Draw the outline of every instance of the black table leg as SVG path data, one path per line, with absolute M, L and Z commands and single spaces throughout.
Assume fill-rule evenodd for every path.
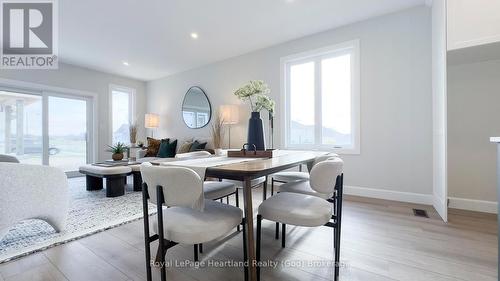
M 126 176 L 121 176 L 119 177 L 107 177 L 106 180 L 106 197 L 115 197 L 119 196 L 124 195 L 125 192 Z
M 134 172 L 133 175 L 133 191 L 142 191 L 142 177 L 140 172 Z
M 103 182 L 102 178 L 86 175 L 86 190 L 88 191 L 99 190 L 103 189 Z

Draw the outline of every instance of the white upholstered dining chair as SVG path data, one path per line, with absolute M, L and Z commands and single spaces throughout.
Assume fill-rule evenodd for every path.
M 142 163 L 141 168 L 143 183 L 143 208 L 146 254 L 147 281 L 151 281 L 151 262 L 150 243 L 159 239 L 159 245 L 156 260 L 161 268 L 161 281 L 166 280 L 165 257 L 167 250 L 178 243 L 196 245 L 214 240 L 225 235 L 237 226 L 241 224 L 245 225 L 242 219 L 242 210 L 233 206 L 204 198 L 203 189 L 203 181 L 197 173 L 189 168 L 170 166 L 153 166 L 149 163 Z M 157 214 L 153 218 L 153 230 L 157 234 L 150 236 L 148 206 L 148 201 L 157 206 Z M 244 231 L 243 240 L 244 258 L 246 261 L 245 233 Z M 196 247 L 194 251 L 196 258 L 198 253 Z M 247 268 L 245 268 L 245 278 L 247 274 Z
M 340 241 L 343 187 L 343 161 L 338 157 L 322 161 L 313 166 L 311 170 L 309 183 L 312 190 L 320 194 L 334 194 L 335 205 L 318 196 L 282 191 L 266 200 L 259 206 L 257 218 L 257 250 L 256 255 L 257 261 L 260 261 L 261 233 L 261 221 L 265 219 L 282 224 L 282 247 L 285 247 L 286 224 L 291 225 L 309 227 L 328 226 L 334 228 L 333 242 L 334 246 L 335 271 L 334 280 L 338 280 L 340 251 Z M 260 280 L 260 268 L 257 267 L 258 280 Z
M 267 177 L 258 177 L 260 178 L 252 179 L 250 182 L 251 187 L 254 188 L 255 188 L 261 185 L 262 183 L 263 187 L 263 200 L 265 200 L 267 195 L 266 196 L 267 184 Z M 226 179 L 223 179 L 222 182 L 225 182 L 234 184 L 237 190 L 237 195 L 239 189 L 243 189 L 243 186 L 244 182 L 242 181 Z
M 226 197 L 229 203 L 229 196 L 235 194 L 237 207 L 239 207 L 239 200 L 235 184 L 230 182 L 214 181 L 204 181 L 204 193 L 205 199 L 216 200 L 221 200 Z M 210 157 L 212 154 L 207 151 L 195 151 L 193 152 L 178 154 L 174 157 L 180 160 L 184 160 L 204 158 Z
M 229 204 L 229 198 L 231 195 L 235 195 L 235 203 L 236 207 L 239 207 L 239 194 L 238 190 L 233 182 L 216 181 L 212 180 L 210 181 L 204 181 L 204 193 L 205 199 L 216 200 L 220 200 L 222 203 L 224 198 L 226 198 L 226 203 Z M 211 157 L 213 155 L 207 151 L 195 151 L 193 152 L 184 153 L 180 154 L 176 154 L 175 158 L 182 160 L 205 158 Z M 203 253 L 203 246 L 201 243 L 199 246 L 199 251 Z M 237 230 L 240 231 L 240 227 L 238 225 Z
M 320 162 L 328 159 L 334 157 L 338 157 L 338 154 L 331 152 L 330 153 L 316 157 L 316 158 L 312 163 L 308 164 L 308 172 L 303 172 L 302 170 L 296 171 L 284 171 L 276 173 L 271 176 L 271 195 L 275 194 L 274 193 L 274 182 L 285 183 L 309 180 L 310 175 L 309 173 L 314 165 Z M 280 191 L 282 190 L 283 186 L 280 186 Z

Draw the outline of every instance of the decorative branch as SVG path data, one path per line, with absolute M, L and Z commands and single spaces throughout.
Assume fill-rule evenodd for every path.
M 224 121 L 219 112 L 217 112 L 211 126 L 211 130 L 210 131 L 214 148 L 218 149 L 222 147 L 222 144 L 224 136 Z

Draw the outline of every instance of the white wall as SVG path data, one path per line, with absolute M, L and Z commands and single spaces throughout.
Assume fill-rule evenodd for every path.
M 491 43 L 500 41 L 500 1 L 496 0 L 452 0 L 447 1 L 448 41 L 448 49 L 452 50 Z
M 346 165 L 346 183 L 351 186 L 376 188 L 375 197 L 382 191 L 392 191 L 416 193 L 422 196 L 389 192 L 383 194 L 431 204 L 432 184 L 432 123 L 431 68 L 431 16 L 429 7 L 416 8 L 317 34 L 268 48 L 147 83 L 148 101 L 147 107 L 149 112 L 155 112 L 161 114 L 161 127 L 158 133 L 163 137 L 208 136 L 208 128 L 197 130 L 188 129 L 183 123 L 180 110 L 184 94 L 190 86 L 197 85 L 205 90 L 213 106 L 239 102 L 232 94 L 236 88 L 251 79 L 261 79 L 266 81 L 272 90 L 272 94 L 278 105 L 277 112 L 280 113 L 280 57 L 360 38 L 361 54 L 361 155 L 343 155 Z M 249 116 L 248 111 L 240 114 L 241 123 L 232 130 L 233 147 L 240 146 L 246 137 L 247 120 Z M 279 140 L 281 123 L 276 120 L 275 140 Z
M 60 63 L 58 70 L 0 70 L 0 78 L 8 79 L 40 84 L 50 86 L 89 92 L 97 94 L 98 98 L 97 103 L 98 107 L 97 114 L 97 150 L 98 160 L 104 160 L 110 158 L 110 154 L 104 151 L 110 143 L 109 132 L 110 128 L 109 111 L 109 85 L 114 84 L 128 87 L 136 89 L 136 98 L 138 122 L 139 126 L 144 125 L 144 115 L 146 106 L 145 97 L 145 83 L 141 81 L 125 78 L 118 76 L 88 69 L 66 64 Z M 144 129 L 140 133 L 140 139 L 143 139 Z
M 496 212 L 496 145 L 489 143 L 489 137 L 500 135 L 500 60 L 448 66 L 448 171 L 450 207 L 465 208 L 471 208 L 479 211 Z

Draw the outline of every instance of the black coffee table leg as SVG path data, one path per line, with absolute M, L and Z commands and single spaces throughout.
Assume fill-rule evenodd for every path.
M 142 177 L 140 172 L 134 172 L 133 175 L 133 190 L 136 191 L 142 191 Z
M 119 177 L 107 177 L 106 180 L 106 197 L 115 197 L 119 196 L 124 195 L 125 192 L 126 176 L 121 176 Z
M 103 182 L 102 178 L 86 175 L 86 190 L 88 191 L 99 190 L 103 189 Z

